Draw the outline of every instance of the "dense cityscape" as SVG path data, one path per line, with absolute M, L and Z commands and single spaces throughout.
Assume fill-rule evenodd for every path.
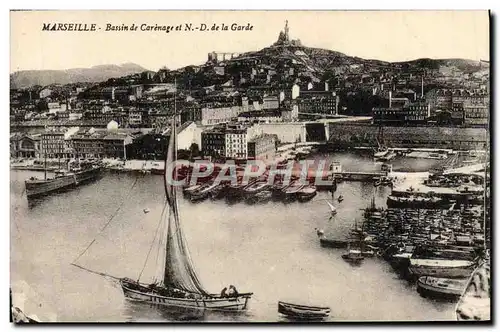
M 431 320 L 489 320 L 490 180 L 490 62 L 455 59 L 420 59 L 403 62 L 367 60 L 332 51 L 304 46 L 300 40 L 292 39 L 288 20 L 275 43 L 261 50 L 246 53 L 210 52 L 205 63 L 171 70 L 165 67 L 155 72 L 134 64 L 95 67 L 94 74 L 74 73 L 24 71 L 11 74 L 10 127 L 11 191 L 20 207 L 27 200 L 26 215 L 36 210 L 42 220 L 52 220 L 52 213 L 71 214 L 76 228 L 86 218 L 98 219 L 101 208 L 112 219 L 120 212 L 122 219 L 156 215 L 153 206 L 168 205 L 173 212 L 168 217 L 178 218 L 177 198 L 165 180 L 165 200 L 143 194 L 159 183 L 155 175 L 167 175 L 167 161 L 187 160 L 187 166 L 177 172 L 191 181 L 183 186 L 179 205 L 192 216 L 213 215 L 207 205 L 212 205 L 235 223 L 251 215 L 256 221 L 274 218 L 264 230 L 278 237 L 287 232 L 278 224 L 280 210 L 299 235 L 313 233 L 312 245 L 302 253 L 311 258 L 319 246 L 318 259 L 342 258 L 342 272 L 362 282 L 357 270 L 366 267 L 383 276 L 395 273 L 399 278 L 389 281 L 394 289 L 408 282 L 399 292 L 420 310 L 421 317 L 403 313 L 402 319 Z M 204 308 L 245 310 L 253 293 L 239 293 L 233 285 L 216 295 L 204 291 L 189 258 L 166 258 L 162 283 L 149 285 L 127 278 L 118 279 L 126 298 L 153 303 L 179 305 L 180 297 L 196 308 L 202 300 Z M 279 300 L 278 312 L 290 320 L 336 319 L 336 313 L 344 319 L 363 319 L 327 303 L 320 307 Z M 248 221 L 245 230 L 235 235 L 239 250 L 253 252 L 253 240 L 264 247 L 269 244 L 263 234 L 247 241 L 246 233 L 256 232 Z M 242 321 L 276 321 L 265 304 L 278 299 L 263 296 L 254 317 Z M 326 168 L 321 170 L 322 184 L 314 181 L 319 175 L 301 172 L 299 162 L 312 159 L 314 167 L 326 161 Z M 141 309 L 124 306 L 132 313 L 103 313 L 100 319 L 143 319 Z M 248 182 L 242 174 L 253 159 L 263 162 L 266 169 Z M 205 246 L 206 233 L 187 224 L 190 245 Z M 106 191 L 110 187 L 122 188 L 127 192 L 138 191 L 137 203 L 122 208 L 123 193 Z M 216 181 L 230 163 L 238 165 L 234 182 Z M 291 161 L 293 170 L 289 179 L 270 176 L 273 168 L 284 169 Z M 167 252 L 182 253 L 188 242 L 179 235 L 178 244 L 167 243 Z M 335 296 L 318 289 L 302 295 L 328 301 Z M 217 234 L 223 238 L 224 230 L 215 217 L 205 220 Z M 392 267 L 389 272 L 371 263 L 379 258 Z M 324 261 L 308 268 L 323 276 Z M 475 282 L 487 271 L 487 288 Z M 197 162 L 212 169 L 210 174 L 192 166 Z M 247 282 L 243 272 L 234 272 L 240 283 Z M 131 272 L 119 262 L 116 270 L 123 274 Z M 63 314 L 63 321 L 84 318 Z M 220 315 L 205 320 L 234 320 Z M 93 202 L 83 200 L 83 193 L 96 198 Z M 206 272 L 211 265 L 196 259 Z M 269 264 L 291 269 L 300 275 L 291 265 Z M 425 301 L 411 297 L 416 291 Z M 73 246 L 70 253 L 75 256 L 79 248 Z M 229 261 L 249 272 L 239 262 Z M 55 212 L 47 206 L 59 204 Z M 303 249 L 294 243 L 292 251 Z M 67 194 L 55 195 L 61 188 Z M 83 237 L 90 242 L 93 233 Z M 42 200 L 50 195 L 54 202 Z M 249 286 L 260 287 L 248 280 Z

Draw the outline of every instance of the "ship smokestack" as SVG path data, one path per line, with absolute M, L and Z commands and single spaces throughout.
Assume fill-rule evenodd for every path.
M 392 106 L 392 91 L 389 91 L 389 108 L 393 107 Z

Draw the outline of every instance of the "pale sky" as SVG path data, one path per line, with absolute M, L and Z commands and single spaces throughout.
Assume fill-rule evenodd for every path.
M 259 50 L 274 43 L 288 19 L 291 39 L 300 39 L 304 46 L 324 48 L 367 59 L 376 59 L 388 61 L 402 61 L 420 58 L 463 58 L 475 60 L 489 60 L 489 17 L 486 11 L 177 11 L 26 11 L 22 12 L 11 12 L 11 65 L 10 72 L 35 69 L 63 69 L 89 67 L 96 65 L 132 62 L 152 70 L 157 70 L 163 66 L 173 69 L 192 64 L 196 65 L 204 63 L 210 51 L 231 52 L 245 52 Z M 219 31 L 214 32 L 186 31 L 166 33 L 162 31 L 105 32 L 107 23 L 114 25 L 126 24 L 173 25 L 191 23 L 195 26 L 204 23 L 210 27 L 213 23 L 230 25 L 234 23 L 245 25 L 249 22 L 253 27 L 253 31 Z M 95 23 L 101 29 L 94 32 L 42 31 L 43 23 Z

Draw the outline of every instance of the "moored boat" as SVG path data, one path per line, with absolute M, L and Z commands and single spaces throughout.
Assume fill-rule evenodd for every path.
M 269 183 L 265 180 L 261 180 L 263 181 L 258 181 L 251 184 L 250 184 L 243 189 L 244 194 L 247 195 L 253 195 L 258 193 L 270 187 Z
M 196 185 L 187 186 L 189 187 L 184 188 L 183 193 L 185 196 L 189 196 L 193 193 L 200 189 L 203 186 L 199 184 L 194 184 Z
M 283 195 L 285 200 L 287 201 L 291 201 L 297 198 L 298 193 L 305 185 L 298 182 L 294 182 L 289 186 L 283 189 L 282 190 Z
M 207 184 L 202 186 L 202 187 L 195 191 L 191 193 L 190 198 L 190 202 L 195 202 L 203 200 L 207 198 L 211 195 L 211 193 L 218 189 L 220 185 L 216 183 L 210 183 L 212 184 Z
M 387 200 L 387 204 L 388 208 L 402 208 L 425 209 L 448 209 L 452 206 L 453 202 L 436 197 L 428 197 L 414 196 L 406 197 L 392 196 L 388 196 Z
M 347 240 L 335 239 L 329 239 L 322 237 L 320 239 L 320 243 L 321 247 L 334 248 L 342 249 L 340 248 L 346 248 L 348 242 Z
M 417 281 L 417 291 L 420 295 L 425 296 L 441 299 L 455 299 L 459 298 L 463 291 L 465 287 L 467 279 L 459 279 L 439 278 L 428 276 L 421 276 Z
M 348 252 L 342 255 L 341 257 L 345 260 L 351 263 L 359 263 L 363 261 L 365 257 L 364 256 L 361 250 L 357 249 L 348 249 Z
M 25 181 L 26 194 L 29 199 L 44 196 L 57 191 L 64 190 L 81 185 L 88 182 L 99 178 L 103 169 L 101 165 L 90 163 L 83 163 L 78 167 L 71 167 L 67 170 L 56 171 L 55 178 L 50 178 L 38 179 L 33 177 Z
M 297 193 L 297 197 L 299 201 L 304 202 L 308 201 L 315 197 L 317 194 L 317 190 L 315 186 L 310 185 L 303 188 Z
M 323 319 L 329 316 L 330 312 L 330 307 L 322 307 L 301 305 L 295 304 L 279 301 L 278 304 L 278 312 L 288 317 L 297 319 L 312 320 Z
M 443 278 L 463 278 L 469 276 L 474 269 L 476 264 L 473 261 L 465 260 L 431 259 L 415 259 L 411 258 L 410 261 L 409 271 L 414 277 L 429 276 Z

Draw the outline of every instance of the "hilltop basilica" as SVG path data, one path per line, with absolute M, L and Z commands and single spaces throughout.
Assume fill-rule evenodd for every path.
M 275 46 L 301 46 L 301 43 L 299 39 L 291 40 L 289 38 L 289 32 L 288 21 L 286 20 L 284 31 L 280 31 L 280 33 L 278 37 L 278 40 L 272 45 Z

